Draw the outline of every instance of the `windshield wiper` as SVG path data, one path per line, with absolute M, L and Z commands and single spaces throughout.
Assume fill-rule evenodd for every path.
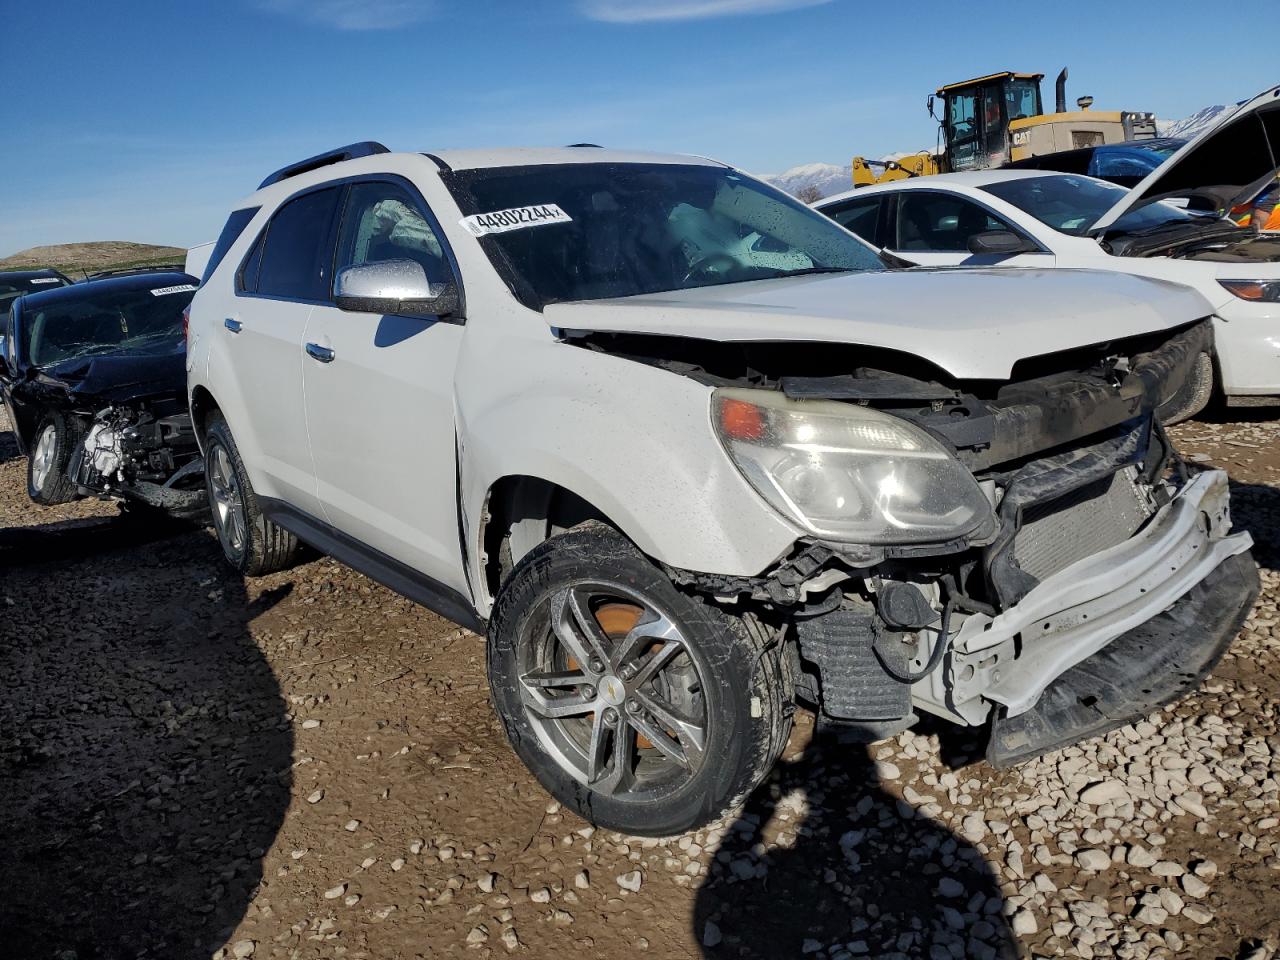
M 834 267 L 812 266 L 810 267 L 782 271 L 774 275 L 774 278 L 792 277 L 808 275 L 837 273 L 858 272 L 855 268 L 847 267 Z

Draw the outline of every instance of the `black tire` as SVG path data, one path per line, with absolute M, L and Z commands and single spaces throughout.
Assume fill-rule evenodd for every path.
M 213 517 L 213 524 L 228 563 L 244 575 L 259 576 L 288 568 L 298 562 L 302 546 L 293 534 L 264 517 L 228 425 L 220 413 L 214 412 L 208 418 L 205 433 L 206 488 Z M 220 452 L 225 453 L 235 481 L 229 488 L 233 500 L 238 502 L 243 512 L 243 534 L 238 543 L 229 524 L 222 522 L 213 476 L 213 465 Z
M 1214 393 L 1215 374 L 1211 356 L 1201 352 L 1186 380 L 1175 395 L 1158 408 L 1157 416 L 1164 425 L 1174 425 L 1195 416 L 1207 407 Z
M 40 504 L 51 505 L 69 502 L 79 497 L 75 486 L 67 475 L 73 441 L 65 419 L 56 412 L 49 412 L 41 421 L 31 436 L 28 461 L 28 493 L 31 499 Z M 44 458 L 45 452 L 42 443 L 52 444 L 48 464 L 44 471 L 44 476 L 37 480 L 37 457 Z
M 521 560 L 500 589 L 489 624 L 487 650 L 488 673 L 493 703 L 515 752 L 554 798 L 596 825 L 633 835 L 668 836 L 699 827 L 738 807 L 773 767 L 790 733 L 793 691 L 779 634 L 751 617 L 733 617 L 676 589 L 668 578 L 622 536 L 604 524 L 591 521 L 545 541 Z M 585 584 L 594 590 L 603 584 L 643 598 L 678 627 L 682 644 L 695 670 L 706 739 L 699 766 L 653 796 L 646 792 L 627 798 L 602 793 L 568 768 L 546 744 L 546 719 L 532 720 L 521 693 L 521 664 L 528 664 L 528 651 L 551 635 L 552 599 L 571 587 Z M 596 723 L 594 711 L 585 722 Z

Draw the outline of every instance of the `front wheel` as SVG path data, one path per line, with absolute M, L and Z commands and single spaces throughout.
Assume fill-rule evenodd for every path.
M 666 836 L 701 826 L 739 805 L 773 767 L 790 731 L 790 694 L 777 635 L 752 619 L 731 617 L 678 591 L 668 578 L 622 537 L 603 524 L 589 523 L 552 538 L 531 551 L 512 572 L 497 598 L 488 633 L 489 681 L 494 702 L 513 748 L 547 790 L 590 822 L 629 834 Z
M 49 413 L 40 423 L 35 432 L 28 464 L 28 492 L 31 499 L 39 504 L 50 505 L 65 503 L 77 499 L 76 488 L 66 473 L 71 453 L 72 436 L 66 421 L 56 413 Z

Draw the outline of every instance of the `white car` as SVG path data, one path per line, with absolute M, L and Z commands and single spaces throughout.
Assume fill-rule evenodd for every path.
M 811 209 L 733 168 L 704 159 L 579 148 L 399 154 L 366 142 L 276 172 L 232 211 L 189 312 L 189 403 L 205 457 L 214 524 L 228 561 L 247 575 L 282 568 L 303 540 L 486 636 L 492 700 L 515 750 L 552 794 L 591 821 L 635 834 L 670 834 L 713 820 L 759 785 L 784 745 L 797 699 L 873 738 L 905 729 L 922 709 L 967 726 L 992 725 L 991 759 L 1006 764 L 1109 729 L 1182 694 L 1217 661 L 1249 610 L 1258 585 L 1247 533 L 1231 533 L 1225 474 L 1186 471 L 1154 418 L 1210 341 L 1209 304 L 1188 288 L 1108 272 L 890 271 L 872 248 Z
M 1226 210 L 1259 194 L 1278 173 L 1269 143 L 1280 143 L 1280 90 L 1279 86 L 1243 104 L 1179 150 L 1131 190 L 1083 175 L 1030 170 L 994 170 L 911 179 L 854 190 L 816 202 L 814 206 L 868 241 L 908 263 L 931 266 L 982 265 L 1103 269 L 1174 281 L 1194 287 L 1212 304 L 1216 317 L 1217 386 L 1230 405 L 1280 404 L 1280 240 L 1240 228 L 1224 217 L 1193 212 L 1200 205 Z M 1179 416 L 1186 416 L 1205 405 L 1215 380 L 1207 356 L 1197 371 Z

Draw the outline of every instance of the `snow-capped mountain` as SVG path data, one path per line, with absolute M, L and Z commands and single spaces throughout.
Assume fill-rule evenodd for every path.
M 812 162 L 793 167 L 781 173 L 761 175 L 761 178 L 794 195 L 807 188 L 813 188 L 823 197 L 847 190 L 852 187 L 852 172 L 850 164 L 840 165 L 822 162 Z M 1191 139 L 1219 118 L 1224 111 L 1233 108 L 1228 105 L 1216 105 L 1204 108 L 1185 118 L 1178 120 L 1157 120 L 1158 135 Z M 886 160 L 899 158 L 906 154 L 896 153 L 880 158 Z
M 800 165 L 789 169 L 781 173 L 761 175 L 762 179 L 793 195 L 797 195 L 804 188 L 813 187 L 824 197 L 852 188 L 852 176 L 851 163 L 840 166 L 828 163 L 815 162 Z
M 1217 105 L 1204 108 L 1181 120 L 1173 121 L 1157 120 L 1157 129 L 1160 136 L 1189 139 L 1197 135 L 1213 123 L 1217 121 L 1224 112 L 1232 108 L 1226 105 Z

